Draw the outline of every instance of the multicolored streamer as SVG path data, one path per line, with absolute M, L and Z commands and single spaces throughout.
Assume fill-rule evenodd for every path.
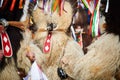
M 102 0 L 92 0 L 93 1 L 92 4 L 90 2 L 91 0 L 89 0 L 85 1 L 87 0 L 82 0 L 85 5 L 89 10 L 91 14 L 90 26 L 89 30 L 89 34 L 92 34 L 92 37 L 98 36 L 99 34 L 99 30 L 98 32 L 99 28 L 99 15 L 100 1 Z M 92 6 L 89 5 L 91 4 Z M 93 6 L 94 6 L 94 7 L 93 8 Z
M 95 11 L 94 10 L 90 5 L 90 0 L 86 1 L 87 0 L 82 0 L 82 1 L 84 4 L 89 10 L 91 14 Z
M 52 11 L 53 12 L 57 10 L 58 10 L 60 16 L 62 14 L 64 7 L 63 8 L 64 2 L 64 0 L 52 0 L 51 12 Z
M 94 37 L 99 35 L 98 32 L 99 34 L 98 30 L 99 26 L 98 28 L 99 24 L 99 14 L 100 2 L 102 0 L 99 0 L 97 3 L 96 7 L 94 11 L 94 13 L 92 25 L 92 36 Z

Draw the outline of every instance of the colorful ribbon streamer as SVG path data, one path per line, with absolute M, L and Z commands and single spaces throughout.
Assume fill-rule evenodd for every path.
M 90 5 L 89 6 L 90 0 L 87 2 L 86 0 L 82 0 L 82 1 L 84 4 L 89 10 L 91 14 L 95 11 L 94 10 Z
M 97 3 L 95 10 L 94 9 L 94 14 L 92 22 L 92 36 L 94 37 L 99 35 L 99 30 L 98 32 L 99 24 L 99 14 L 100 2 L 102 0 L 99 0 Z

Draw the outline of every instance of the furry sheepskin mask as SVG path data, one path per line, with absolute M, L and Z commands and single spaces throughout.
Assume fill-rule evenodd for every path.
M 56 6 L 59 4 L 56 2 L 53 4 L 52 4 L 54 0 L 49 1 L 45 2 L 43 0 L 39 0 L 37 5 L 38 9 L 37 7 L 33 12 L 33 17 L 34 21 L 38 27 L 38 30 L 46 30 L 50 28 L 48 27 L 52 25 L 53 30 L 62 30 L 66 31 L 71 23 L 72 17 L 72 8 L 69 2 L 67 1 L 64 2 L 64 0 L 60 3 L 60 6 Z M 68 21 L 67 22 L 67 23 L 64 22 Z M 43 17 L 38 17 L 41 16 Z

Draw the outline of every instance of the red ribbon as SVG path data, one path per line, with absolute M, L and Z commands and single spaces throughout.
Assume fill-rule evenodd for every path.
M 6 32 L 2 32 L 1 34 L 1 38 L 3 51 L 3 55 L 6 57 L 10 57 L 14 54 L 13 53 L 10 41 L 7 33 Z
M 16 1 L 17 0 L 12 0 L 12 5 L 11 3 L 10 11 L 13 11 Z
M 43 51 L 44 53 L 48 53 L 49 52 L 51 47 L 50 46 L 51 39 L 52 33 L 49 33 L 44 44 Z
M 23 7 L 23 0 L 20 0 L 19 3 L 19 9 L 22 9 Z

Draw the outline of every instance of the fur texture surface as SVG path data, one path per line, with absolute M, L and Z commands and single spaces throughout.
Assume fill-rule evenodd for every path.
M 1 61 L 0 62 L 0 80 L 20 80 L 20 77 L 17 72 L 18 72 L 17 69 L 16 65 L 17 63 L 16 64 L 17 59 L 17 55 L 16 54 L 20 46 L 20 40 L 22 40 L 22 36 L 20 32 L 21 32 L 21 30 L 13 26 L 7 26 L 6 33 L 7 31 L 10 40 L 13 51 L 13 56 L 8 58 L 8 57 L 3 56 Z M 19 0 L 16 0 L 16 5 L 15 3 L 14 8 L 11 12 L 10 9 L 10 7 L 12 3 L 12 0 L 3 0 L 3 4 L 1 8 L 0 6 L 0 19 L 3 18 L 7 20 L 8 21 L 19 21 L 22 14 L 22 9 L 20 9 L 18 8 L 19 4 Z M 0 38 L 0 50 L 2 49 L 2 45 L 1 40 Z M 2 53 L 0 53 L 0 54 L 4 54 Z
M 83 56 L 83 54 L 82 50 L 78 44 L 73 39 L 69 37 L 66 33 L 72 21 L 73 11 L 70 3 L 66 1 L 65 0 L 64 6 L 64 10 L 61 16 L 59 15 L 57 11 L 56 11 L 51 14 L 52 13 L 47 13 L 45 14 L 42 9 L 37 8 L 33 13 L 33 18 L 38 28 L 37 32 L 35 34 L 34 40 L 35 42 L 41 50 L 43 50 L 45 41 L 48 34 L 47 27 L 48 24 L 52 23 L 56 25 L 56 28 L 52 29 L 54 30 L 50 32 L 52 33 L 51 40 L 51 48 L 50 52 L 46 54 L 46 53 L 43 52 L 44 58 L 45 59 L 44 64 L 39 63 L 44 73 L 45 73 L 49 80 L 60 80 L 60 79 L 57 73 L 57 69 L 58 67 L 62 67 L 63 69 L 68 68 L 64 71 L 68 74 L 68 76 L 72 78 L 73 76 L 73 69 L 72 65 L 74 65 L 74 61 Z M 38 4 L 41 8 L 42 4 L 42 1 L 41 0 Z M 68 64 L 64 65 L 66 62 L 66 60 Z M 42 60 L 40 59 L 39 59 L 40 61 Z M 65 60 L 65 62 L 62 61 Z M 59 31 L 60 30 L 62 31 Z
M 78 75 L 80 76 L 75 76 L 76 78 L 76 80 L 82 79 L 82 80 L 86 79 L 84 80 L 117 80 L 115 79 L 115 75 L 117 71 L 118 69 L 119 71 L 120 55 L 120 49 L 119 36 L 115 36 L 114 34 L 105 34 L 101 36 L 98 40 L 93 43 L 88 47 L 88 50 L 87 54 L 80 59 L 75 63 L 76 65 L 74 71 L 76 74 L 74 75 Z
M 67 80 L 73 80 L 73 69 L 74 61 L 75 61 L 80 58 L 80 57 L 84 55 L 82 50 L 78 44 L 77 42 L 76 42 L 71 38 L 66 33 L 68 29 L 69 28 L 72 21 L 73 12 L 72 7 L 70 3 L 71 2 L 65 1 L 64 5 L 64 9 L 62 14 L 61 17 L 57 11 L 57 10 L 51 14 L 50 12 L 46 13 L 44 13 L 42 9 L 40 9 L 41 6 L 42 8 L 42 0 L 41 0 L 38 2 L 38 6 L 35 11 L 34 9 L 32 16 L 33 14 L 33 19 L 36 25 L 38 30 L 36 31 L 34 35 L 33 42 L 34 47 L 31 47 L 30 50 L 36 54 L 40 55 L 38 56 L 37 56 L 36 60 L 38 64 L 42 70 L 46 75 L 48 79 L 49 80 L 61 80 L 59 76 L 58 77 L 57 69 L 58 67 L 62 67 L 64 71 L 65 67 L 66 68 L 65 72 L 67 73 L 69 77 L 68 76 Z M 20 56 L 21 55 L 18 60 L 19 67 L 24 69 L 26 67 L 22 66 L 20 66 L 22 63 L 23 58 L 26 61 L 23 61 L 23 65 L 27 64 L 25 63 L 30 64 L 27 61 L 25 54 L 28 53 L 25 51 L 27 51 L 25 47 L 29 46 L 31 42 L 32 41 L 26 39 L 28 39 L 28 38 L 24 36 L 24 39 L 22 43 L 21 41 L 21 46 L 24 46 L 18 51 L 18 55 Z M 52 35 L 51 40 L 51 48 L 49 52 L 48 53 L 44 53 L 43 51 L 43 47 L 47 36 L 48 36 L 48 32 L 47 27 L 51 23 L 56 25 L 52 32 L 51 30 Z M 37 50 L 32 50 L 34 49 L 39 49 Z M 68 63 L 66 66 L 65 63 Z M 26 43 L 27 41 L 28 43 L 28 44 Z M 30 43 L 28 42 L 29 41 L 30 41 Z M 36 47 L 34 46 L 37 45 Z
M 79 79 L 84 80 L 120 80 L 120 76 L 119 78 L 120 72 L 119 73 L 120 69 L 120 38 L 120 21 L 119 23 L 120 16 L 118 15 L 119 13 L 115 8 L 117 9 L 120 5 L 120 4 L 115 1 L 111 0 L 109 2 L 109 8 L 107 13 L 105 13 L 105 17 L 106 25 L 105 30 L 106 32 L 99 38 L 93 43 L 88 47 L 88 51 L 87 54 L 80 59 L 74 64 L 77 64 L 76 68 L 74 69 L 75 75 L 79 75 L 80 76 L 76 76 L 76 80 L 81 80 Z
M 57 73 L 57 68 L 60 67 L 67 73 L 69 77 L 65 80 L 120 80 L 119 77 L 120 68 L 119 70 L 120 62 L 120 46 L 119 31 L 120 29 L 119 24 L 119 16 L 115 16 L 114 11 L 112 5 L 115 4 L 114 1 L 111 0 L 109 10 L 106 16 L 106 21 L 107 25 L 106 29 L 106 33 L 105 33 L 93 43 L 88 47 L 88 52 L 84 55 L 82 50 L 78 44 L 66 34 L 67 30 L 70 25 L 72 21 L 72 8 L 70 3 L 66 1 L 65 0 L 64 6 L 64 10 L 61 16 L 59 15 L 57 11 L 56 11 L 51 14 L 50 12 L 46 13 L 45 14 L 42 8 L 42 0 L 40 0 L 38 3 L 38 7 L 33 12 L 33 19 L 38 29 L 35 33 L 34 35 L 33 42 L 32 44 L 36 46 L 32 47 L 31 46 L 31 50 L 34 51 L 35 55 L 37 52 L 35 51 L 38 51 L 39 55 L 38 53 L 39 56 L 36 60 L 38 64 L 46 75 L 48 79 L 49 80 L 61 80 Z M 50 32 L 52 33 L 51 40 L 51 48 L 49 52 L 50 53 L 44 53 L 43 50 L 45 41 L 48 34 L 47 27 L 51 23 L 56 25 L 56 27 Z M 24 47 L 19 54 L 20 55 L 25 55 L 21 53 L 26 51 L 26 49 Z M 20 45 L 26 44 L 24 43 L 29 41 L 30 40 L 26 41 L 22 41 L 24 42 Z M 114 18 L 115 21 L 112 22 L 111 15 L 113 19 Z M 27 44 L 25 46 L 26 48 L 31 42 Z M 39 49 L 37 50 L 32 50 L 33 47 L 35 49 Z M 17 62 L 20 63 L 20 60 Z M 114 6 L 114 7 L 115 8 L 117 6 Z M 25 60 L 24 63 L 26 63 Z M 119 6 L 118 4 L 117 7 Z M 115 24 L 115 28 L 114 26 Z

